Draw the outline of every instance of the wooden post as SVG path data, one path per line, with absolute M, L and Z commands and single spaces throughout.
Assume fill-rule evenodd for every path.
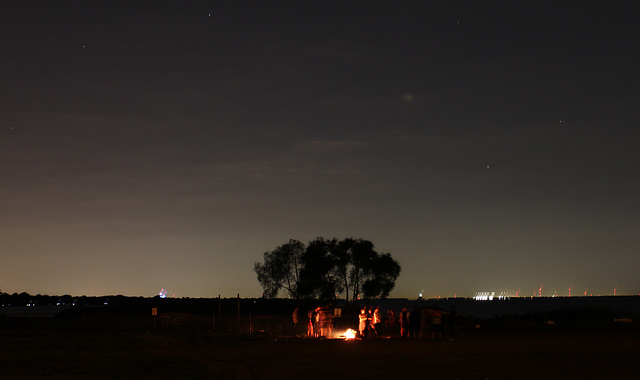
M 219 294 L 218 299 L 218 314 L 217 312 L 218 318 L 221 318 L 221 298 Z

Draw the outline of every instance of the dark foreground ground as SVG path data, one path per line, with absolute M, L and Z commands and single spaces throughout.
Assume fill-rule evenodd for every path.
M 122 328 L 104 321 L 82 322 L 48 320 L 44 322 L 29 321 L 5 324 L 0 330 L 0 378 L 109 378 L 190 379 L 200 378 L 223 379 L 493 379 L 626 379 L 637 378 L 640 366 L 640 336 L 636 330 L 623 331 L 575 333 L 562 332 L 514 333 L 468 331 L 453 341 L 411 341 L 392 339 L 354 341 L 274 338 L 258 336 L 216 335 L 209 331 L 159 331 Z

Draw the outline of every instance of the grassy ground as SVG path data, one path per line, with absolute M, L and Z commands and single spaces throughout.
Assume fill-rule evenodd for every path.
M 0 326 L 0 377 L 5 378 L 119 378 L 192 379 L 197 378 L 230 379 L 404 379 L 625 379 L 637 376 L 640 337 L 636 331 L 600 333 L 497 333 L 470 331 L 453 341 L 414 341 L 391 339 L 353 341 L 297 339 L 251 336 L 222 336 L 203 331 L 190 330 L 155 332 L 122 323 L 86 322 L 49 320 L 24 322 Z

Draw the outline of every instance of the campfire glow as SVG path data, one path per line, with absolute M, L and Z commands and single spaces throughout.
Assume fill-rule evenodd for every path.
M 346 330 L 343 335 L 345 340 L 348 340 L 355 339 L 356 335 L 356 331 L 350 328 Z

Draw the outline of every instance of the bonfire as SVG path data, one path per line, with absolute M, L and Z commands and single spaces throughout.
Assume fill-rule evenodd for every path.
M 339 337 L 344 339 L 347 340 L 352 340 L 356 338 L 356 331 L 350 328 L 343 332 L 345 333 L 339 335 Z

